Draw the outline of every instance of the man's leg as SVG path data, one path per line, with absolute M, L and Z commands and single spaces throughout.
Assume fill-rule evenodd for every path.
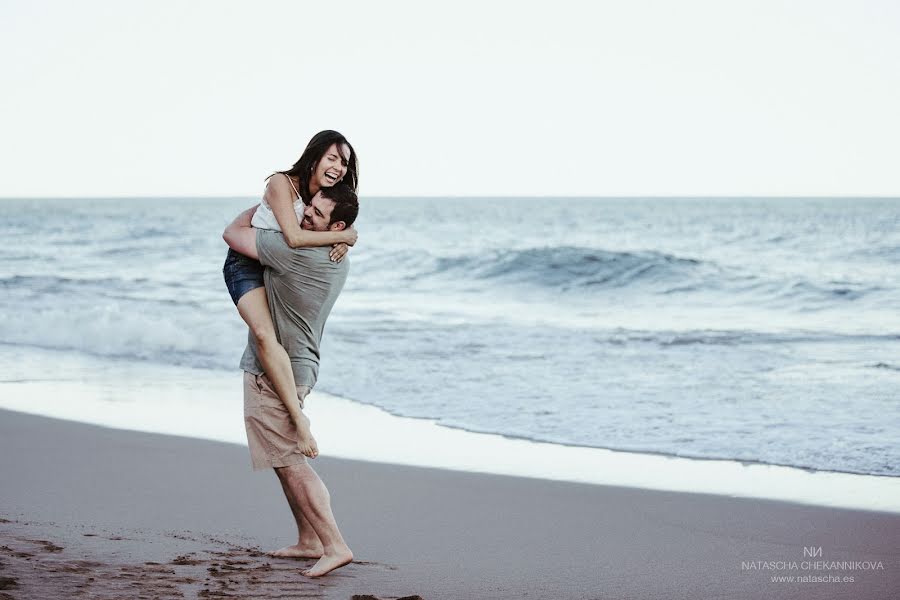
M 302 514 L 307 520 L 323 545 L 323 554 L 315 565 L 302 573 L 310 577 L 321 576 L 352 561 L 353 557 L 338 528 L 330 506 L 330 494 L 322 481 L 308 463 L 275 468 L 289 499 L 293 496 Z
M 294 490 L 286 483 L 286 476 L 283 472 L 283 468 L 274 468 L 280 482 L 296 522 L 298 531 L 298 540 L 297 544 L 280 549 L 271 553 L 274 557 L 305 558 L 320 558 L 324 552 L 323 544 L 310 523 L 303 514 L 298 501 L 294 494 Z

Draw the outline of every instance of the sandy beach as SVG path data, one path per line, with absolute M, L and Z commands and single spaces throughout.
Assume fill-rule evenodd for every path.
M 269 558 L 264 552 L 294 542 L 293 523 L 274 474 L 250 472 L 246 448 L 232 444 L 112 429 L 0 410 L 2 485 L 0 492 L 0 597 L 17 599 L 75 597 L 107 598 L 298 597 L 351 598 L 355 595 L 395 598 L 416 595 L 429 598 L 892 598 L 900 588 L 900 515 L 709 495 L 655 491 L 393 465 L 322 457 L 313 463 L 329 487 L 337 520 L 356 557 L 355 563 L 315 581 L 298 574 L 312 562 Z M 795 576 L 794 582 L 772 582 L 772 576 Z M 804 548 L 821 549 L 817 556 L 805 556 Z

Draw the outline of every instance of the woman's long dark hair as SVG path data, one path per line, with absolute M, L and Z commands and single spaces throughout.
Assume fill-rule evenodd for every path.
M 317 167 L 318 163 L 332 145 L 336 143 L 340 154 L 343 145 L 350 147 L 350 156 L 348 162 L 347 171 L 342 181 L 351 187 L 354 192 L 358 192 L 358 163 L 355 151 L 343 135 L 336 131 L 330 130 L 323 130 L 312 137 L 303 153 L 290 170 L 279 172 L 289 176 L 297 177 L 300 181 L 299 191 L 304 203 L 309 205 L 312 199 L 309 190 L 310 177 Z

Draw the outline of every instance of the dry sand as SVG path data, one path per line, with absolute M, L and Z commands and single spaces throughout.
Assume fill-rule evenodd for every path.
M 0 598 L 350 598 L 365 594 L 384 599 L 418 595 L 426 599 L 501 598 L 672 598 L 900 598 L 900 515 L 681 493 L 673 493 L 389 465 L 321 457 L 312 462 L 331 492 L 335 514 L 357 560 L 327 577 L 311 581 L 298 573 L 314 561 L 274 559 L 263 553 L 294 542 L 295 528 L 274 473 L 251 473 L 246 447 L 177 437 L 116 430 L 0 410 Z M 883 569 L 747 570 L 741 564 L 756 561 L 881 563 Z M 772 575 L 854 577 L 853 581 L 772 583 Z M 804 557 L 804 547 L 821 548 L 821 557 Z

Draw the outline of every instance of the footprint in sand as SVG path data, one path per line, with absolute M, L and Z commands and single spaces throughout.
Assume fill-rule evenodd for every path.
M 0 577 L 0 590 L 13 589 L 18 587 L 17 580 L 11 577 Z

